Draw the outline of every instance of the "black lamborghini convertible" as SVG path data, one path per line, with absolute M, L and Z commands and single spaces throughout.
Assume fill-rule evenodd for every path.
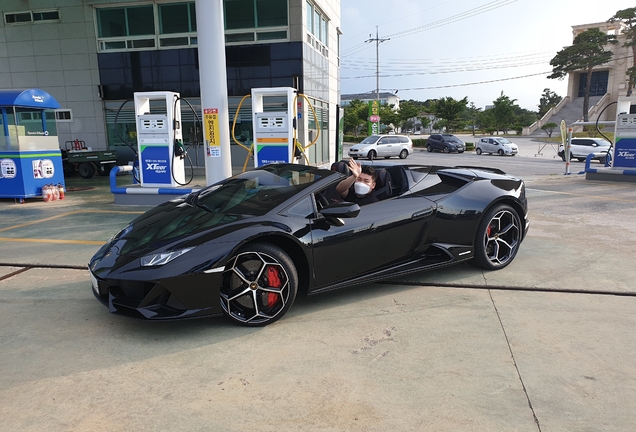
M 245 172 L 198 191 L 162 204 L 140 216 L 114 236 L 94 255 L 89 264 L 93 293 L 113 313 L 153 320 L 180 319 L 224 314 L 237 323 L 250 326 L 266 325 L 282 317 L 291 306 L 298 292 L 312 294 L 468 261 L 484 269 L 495 270 L 505 267 L 513 260 L 528 229 L 527 206 L 524 182 L 498 170 L 461 167 L 373 164 L 379 175 L 374 193 L 380 201 L 363 206 L 342 201 L 334 188 L 349 173 L 345 162 L 334 163 L 331 170 L 296 164 L 276 164 Z

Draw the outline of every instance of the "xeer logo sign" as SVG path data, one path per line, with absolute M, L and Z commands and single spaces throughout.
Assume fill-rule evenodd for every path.
M 630 159 L 634 159 L 634 158 L 636 155 L 636 153 L 633 153 L 629 151 L 619 151 L 617 156 L 626 158 Z
M 147 163 L 147 170 L 156 172 L 157 173 L 165 173 L 166 171 L 167 166 L 165 165 L 161 165 L 157 163 Z

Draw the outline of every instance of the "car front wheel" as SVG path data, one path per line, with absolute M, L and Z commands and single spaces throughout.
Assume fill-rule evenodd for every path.
M 482 153 L 482 152 L 481 148 L 477 148 L 475 151 L 477 155 L 481 155 Z
M 450 151 L 449 147 L 448 146 L 444 146 L 443 151 L 445 153 L 449 153 Z
M 499 156 L 503 156 L 504 155 L 504 151 L 500 149 L 499 151 L 498 149 L 498 154 Z
M 373 150 L 370 150 L 367 156 L 369 160 L 373 160 L 377 157 L 377 153 Z
M 428 152 L 432 152 L 433 150 L 432 146 L 430 144 L 428 145 L 427 146 L 427 150 Z
M 522 238 L 522 227 L 520 218 L 515 210 L 510 205 L 502 204 L 489 209 L 485 214 L 477 229 L 475 240 L 475 245 L 474 264 L 482 268 L 490 270 L 496 270 L 505 267 L 512 262 L 516 255 Z
M 406 149 L 404 149 L 400 152 L 399 157 L 401 159 L 405 159 L 407 158 L 409 153 L 408 152 Z
M 297 293 L 298 281 L 297 271 L 290 257 L 282 250 L 274 245 L 263 243 L 255 243 L 246 247 L 231 258 L 223 273 L 220 295 L 221 304 L 226 316 L 236 323 L 246 326 L 263 326 L 274 322 L 283 316 L 294 302 Z

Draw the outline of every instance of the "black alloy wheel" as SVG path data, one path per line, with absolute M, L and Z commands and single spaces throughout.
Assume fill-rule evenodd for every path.
M 490 270 L 495 270 L 503 268 L 512 262 L 516 255 L 522 238 L 522 227 L 520 218 L 516 210 L 510 206 L 505 204 L 501 204 L 494 207 L 487 211 L 479 225 L 476 233 L 475 244 L 474 264 L 482 268 Z
M 288 311 L 295 299 L 298 286 L 298 276 L 292 260 L 284 251 L 274 245 L 263 243 L 256 243 L 249 245 L 238 253 L 229 261 L 223 274 L 220 295 L 220 299 L 225 315 L 238 324 L 246 326 L 264 326 L 272 323 L 279 319 Z
M 427 146 L 427 150 L 428 152 L 432 152 L 433 150 L 432 146 L 429 144 Z
M 444 146 L 443 151 L 445 153 L 449 153 L 450 151 L 449 147 L 448 146 Z
M 404 149 L 400 152 L 399 157 L 401 159 L 406 159 L 408 156 L 408 151 L 405 149 Z

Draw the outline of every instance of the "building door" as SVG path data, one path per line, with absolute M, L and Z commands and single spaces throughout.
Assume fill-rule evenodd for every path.
M 609 76 L 609 71 L 598 71 L 592 73 L 591 83 L 590 88 L 590 96 L 603 96 L 607 92 Z M 583 97 L 587 78 L 587 73 L 581 73 L 580 76 L 578 97 Z

